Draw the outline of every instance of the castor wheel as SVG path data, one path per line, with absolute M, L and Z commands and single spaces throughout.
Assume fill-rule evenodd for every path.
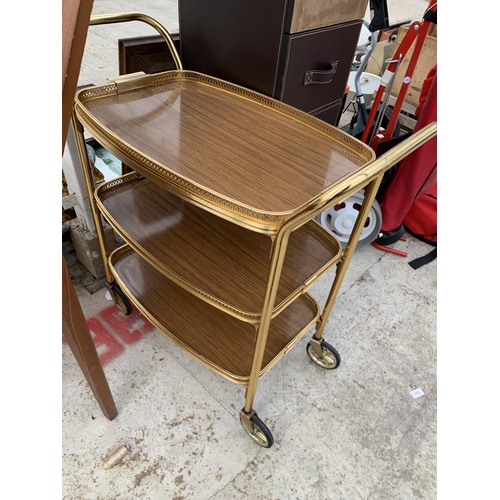
M 312 339 L 307 346 L 307 353 L 311 360 L 319 366 L 325 369 L 337 369 L 341 361 L 340 355 L 336 349 L 325 341 L 323 340 L 319 341 Z M 316 341 L 316 345 L 312 344 Z
M 108 286 L 110 293 L 112 297 L 113 301 L 121 313 L 125 315 L 130 315 L 132 312 L 132 307 L 128 299 L 122 291 L 118 285 L 111 285 L 113 286 Z
M 273 437 L 271 433 L 267 427 L 258 417 L 256 413 L 251 416 L 246 415 L 243 411 L 240 414 L 240 422 L 246 432 L 256 443 L 265 448 L 269 448 L 273 445 L 274 441 Z

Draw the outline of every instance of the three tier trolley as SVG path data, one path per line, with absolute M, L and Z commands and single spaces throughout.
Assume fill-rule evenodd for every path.
M 263 447 L 272 447 L 273 435 L 252 407 L 259 380 L 316 324 L 316 330 L 307 346 L 307 354 L 320 368 L 336 369 L 341 361 L 338 352 L 323 339 L 323 331 L 384 172 L 437 133 L 434 123 L 376 160 L 373 149 L 331 125 L 283 103 L 216 78 L 183 69 L 168 32 L 153 19 L 141 12 L 92 16 L 91 25 L 142 20 L 157 29 L 170 47 L 177 69 L 152 75 L 134 74 L 77 92 L 72 121 L 102 253 L 107 283 L 116 304 L 125 315 L 130 313 L 132 303 L 163 333 L 200 362 L 231 381 L 246 386 L 245 402 L 240 414 L 241 424 L 253 440 Z M 366 187 L 364 200 L 346 248 L 313 218 L 361 189 Z M 126 175 L 95 185 L 84 138 L 85 130 L 109 151 L 133 170 Z M 312 284 L 331 267 L 336 265 L 336 275 L 323 311 L 308 291 Z M 114 228 L 127 244 L 108 254 L 101 216 Z

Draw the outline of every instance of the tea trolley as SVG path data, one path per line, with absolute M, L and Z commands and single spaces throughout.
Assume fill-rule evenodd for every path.
M 283 103 L 231 83 L 184 69 L 168 32 L 153 19 L 140 12 L 92 16 L 91 25 L 142 20 L 157 29 L 168 44 L 178 69 L 153 75 L 135 74 L 111 80 L 108 84 L 86 88 L 76 94 L 72 121 L 104 261 L 107 283 L 116 304 L 125 315 L 130 313 L 132 303 L 166 336 L 206 366 L 230 380 L 246 386 L 245 402 L 240 414 L 241 425 L 255 442 L 264 447 L 272 447 L 273 436 L 253 407 L 258 381 L 316 324 L 316 330 L 307 346 L 307 354 L 320 368 L 336 369 L 341 361 L 338 352 L 323 339 L 323 331 L 384 172 L 437 133 L 435 123 L 411 137 L 378 159 L 371 148 L 327 123 Z M 316 215 L 337 204 L 362 188 L 366 191 L 348 244 L 344 250 L 338 240 L 314 220 Z M 110 181 L 95 185 L 86 149 L 84 130 L 134 171 Z M 314 282 L 336 264 L 335 278 L 323 311 L 308 291 Z M 104 236 L 101 215 L 127 243 L 109 254 Z

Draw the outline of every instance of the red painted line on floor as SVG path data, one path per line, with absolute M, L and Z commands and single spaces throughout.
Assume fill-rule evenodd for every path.
M 103 365 L 115 357 L 124 350 L 123 346 L 111 335 L 97 318 L 93 317 L 87 321 L 88 326 L 93 338 L 94 344 L 98 350 L 101 345 L 106 345 L 106 350 L 99 355 L 99 359 Z
M 113 305 L 98 313 L 97 317 L 106 321 L 111 328 L 111 331 L 116 332 L 127 345 L 137 341 L 153 330 L 154 326 L 135 308 L 133 308 L 132 313 L 127 316 L 123 315 L 117 308 L 117 307 Z
M 156 328 L 133 306 L 132 314 L 126 316 L 121 313 L 114 304 L 86 320 L 96 348 L 100 352 L 99 357 L 102 366 L 123 352 L 126 346 L 138 341 Z M 63 335 L 62 342 L 66 343 Z

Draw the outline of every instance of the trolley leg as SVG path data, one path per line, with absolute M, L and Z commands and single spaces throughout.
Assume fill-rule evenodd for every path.
M 368 185 L 366 189 L 363 203 L 359 214 L 341 260 L 337 265 L 336 275 L 322 313 L 318 321 L 315 333 L 311 340 L 311 347 L 316 355 L 321 358 L 323 354 L 322 343 L 322 337 L 325 326 L 330 314 L 346 272 L 360 236 L 370 209 L 372 205 L 382 180 L 383 173 Z
M 260 445 L 266 447 L 270 447 L 273 442 L 271 433 L 259 418 L 253 408 L 253 404 L 258 382 L 268 334 L 279 282 L 287 247 L 290 231 L 286 229 L 278 233 L 273 244 L 270 268 L 263 306 L 262 314 L 257 336 L 251 371 L 246 391 L 246 395 L 244 408 L 240 411 L 240 420 L 247 433 Z
M 85 178 L 88 195 L 92 212 L 103 260 L 106 279 L 108 284 L 112 284 L 114 279 L 109 267 L 107 259 L 108 254 L 104 231 L 99 211 L 95 202 L 94 193 L 94 184 L 91 166 L 89 161 L 83 132 L 84 132 L 83 126 L 78 120 L 74 111 L 73 110 L 71 119 L 77 147 Z
M 243 409 L 240 413 L 240 422 L 247 433 L 256 443 L 265 448 L 270 448 L 274 442 L 273 436 L 267 427 L 258 417 L 256 412 L 252 410 L 249 414 L 245 413 Z

